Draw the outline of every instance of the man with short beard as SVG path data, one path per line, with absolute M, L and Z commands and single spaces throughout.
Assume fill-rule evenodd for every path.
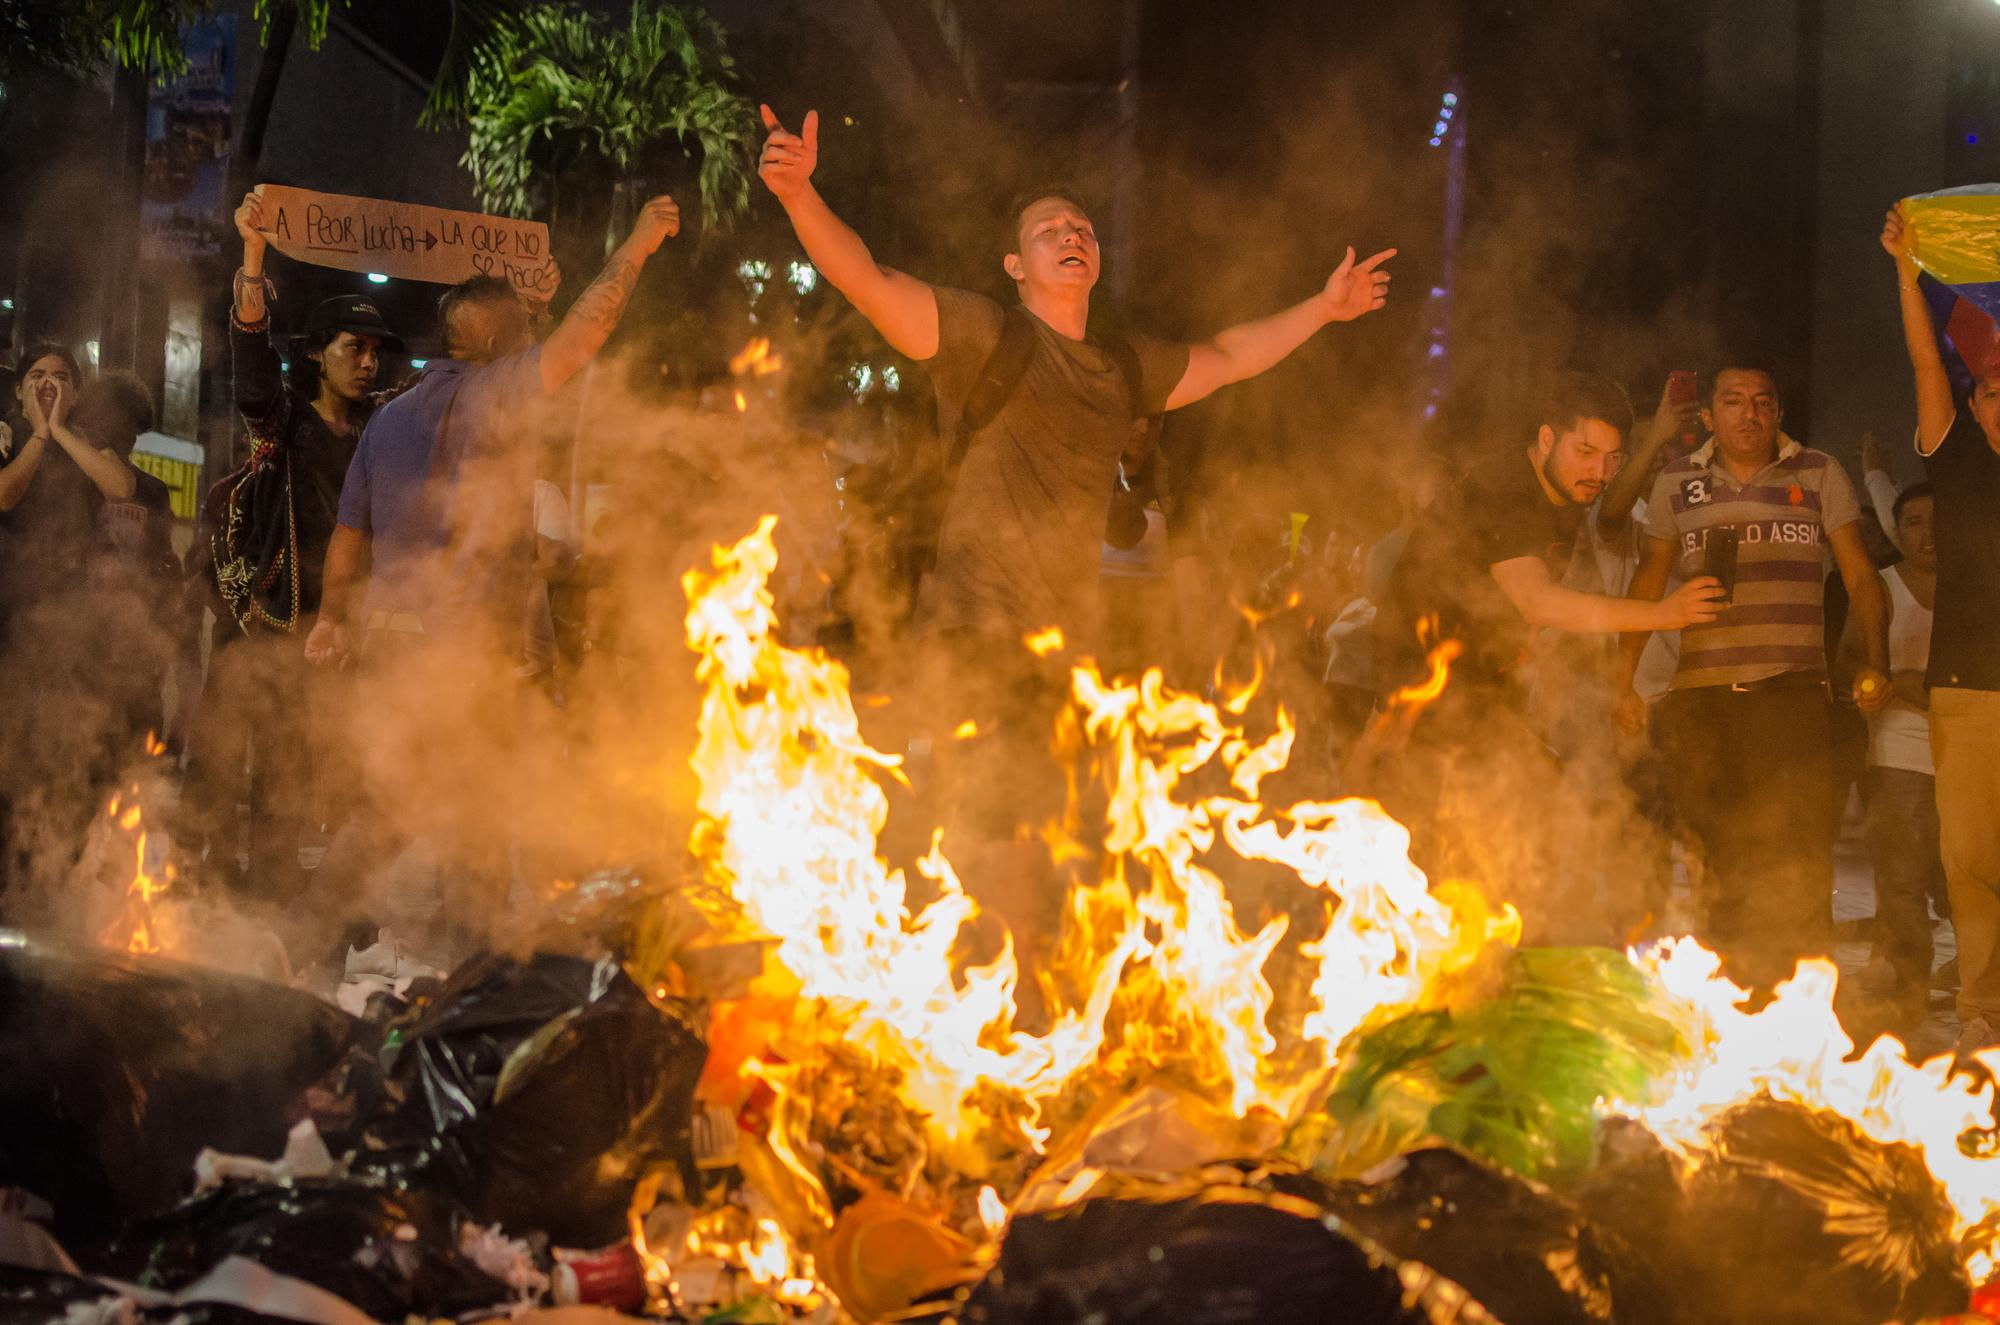
M 1959 954 L 1959 1051 L 1963 1054 L 2000 1043 L 2000 602 L 2000 345 L 1957 346 L 1976 378 L 1967 399 L 1958 400 L 1937 345 L 1935 326 L 1917 279 L 1900 212 L 1891 210 L 1880 239 L 1896 263 L 1906 348 L 1914 371 L 1918 408 L 1916 447 L 1925 462 L 1934 494 L 1933 533 L 1936 552 L 1935 612 L 1926 677 L 1941 849 Z
M 1420 847 L 1431 870 L 1475 878 L 1508 890 L 1531 924 L 1533 941 L 1606 941 L 1605 917 L 1573 849 L 1585 807 L 1558 809 L 1548 791 L 1562 780 L 1527 704 L 1535 669 L 1531 638 L 1540 630 L 1593 634 L 1671 630 L 1713 618 L 1720 589 L 1713 578 L 1695 577 L 1663 601 L 1638 602 L 1561 583 L 1588 511 L 1618 471 L 1633 416 L 1623 389 L 1597 374 L 1565 370 L 1550 377 L 1538 402 L 1534 436 L 1477 460 L 1463 480 L 1421 515 L 1391 579 L 1390 600 L 1377 620 L 1376 643 L 1385 690 L 1422 679 L 1427 649 L 1449 640 L 1460 646 L 1444 696 L 1420 716 L 1402 759 L 1381 765 L 1382 782 L 1365 787 L 1420 830 Z M 1534 805 L 1506 803 L 1531 788 Z
M 1776 377 L 1753 361 L 1733 358 L 1705 378 L 1707 443 L 1662 469 L 1647 503 L 1644 552 L 1628 593 L 1640 603 L 1659 599 L 1673 570 L 1700 575 L 1726 539 L 1736 540 L 1734 586 L 1721 613 L 1683 629 L 1676 672 L 1653 717 L 1654 735 L 1666 756 L 1678 813 L 1702 844 L 1706 873 L 1704 937 L 1722 952 L 1738 982 L 1765 988 L 1790 975 L 1797 957 L 1824 950 L 1830 940 L 1833 826 L 1823 809 L 1833 770 L 1824 616 L 1825 564 L 1829 550 L 1847 590 L 1865 660 L 1852 681 L 1852 699 L 1865 713 L 1877 712 L 1890 699 L 1885 593 L 1862 539 L 1859 502 L 1838 462 L 1785 436 Z M 1633 732 L 1646 725 L 1646 705 L 1630 683 L 1648 637 L 1641 632 L 1624 637 L 1620 724 Z
M 1392 660 L 1392 681 L 1414 680 L 1422 661 L 1418 626 L 1434 616 L 1433 640 L 1460 639 L 1465 649 L 1455 668 L 1455 685 L 1512 688 L 1521 678 L 1532 631 L 1546 629 L 1582 633 L 1653 632 L 1713 619 L 1720 590 L 1713 578 L 1697 577 L 1661 602 L 1643 602 L 1571 588 L 1560 582 L 1588 511 L 1618 471 L 1632 422 L 1631 405 L 1618 385 L 1594 374 L 1564 370 L 1550 379 L 1539 402 L 1535 437 L 1476 462 L 1455 490 L 1423 517 L 1392 580 L 1396 612 L 1385 615 L 1381 645 Z

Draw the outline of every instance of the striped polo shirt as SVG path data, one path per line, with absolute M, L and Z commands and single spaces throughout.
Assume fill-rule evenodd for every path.
M 1861 512 L 1850 481 L 1834 458 L 1781 434 L 1778 457 L 1747 483 L 1739 484 L 1722 464 L 1713 439 L 1694 452 L 1667 465 L 1655 481 L 1644 523 L 1649 536 L 1675 543 L 1680 576 L 1702 575 L 1709 530 L 1733 527 L 1739 536 L 1736 578 L 1732 600 L 1713 621 L 1684 628 L 1672 689 L 1745 683 L 1796 670 L 1823 670 L 1826 666 L 1824 631 L 1824 582 L 1828 560 L 1828 534 L 1857 520 Z

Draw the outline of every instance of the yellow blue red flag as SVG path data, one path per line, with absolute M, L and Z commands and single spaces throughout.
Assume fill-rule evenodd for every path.
M 1968 389 L 1972 378 L 2000 374 L 2000 184 L 1978 184 L 1913 196 L 1901 202 L 1907 244 L 1921 274 L 1919 283 L 1931 308 L 1948 368 L 1961 392 Z

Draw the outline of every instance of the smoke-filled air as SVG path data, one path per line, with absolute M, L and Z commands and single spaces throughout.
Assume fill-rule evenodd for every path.
M 1999 8 L 1420 1 L 1399 7 L 746 0 L 232 0 L 55 6 L 0 0 L 0 531 L 0 1317 L 8 1321 L 812 1325 L 1306 1325 L 1977 1325 L 2000 1316 L 2000 191 Z

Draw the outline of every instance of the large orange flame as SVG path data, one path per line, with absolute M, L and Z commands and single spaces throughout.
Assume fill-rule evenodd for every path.
M 977 912 L 936 838 L 920 868 L 932 898 L 920 908 L 876 847 L 888 809 L 881 779 L 901 779 L 899 762 L 862 738 L 843 668 L 828 658 L 781 647 L 767 581 L 777 562 L 770 517 L 734 547 L 715 549 L 712 570 L 687 574 L 688 634 L 704 689 L 695 766 L 702 818 L 691 848 L 774 942 L 799 1035 L 842 1041 L 862 1053 L 929 1127 L 932 1158 L 983 1189 L 966 1193 L 970 1231 L 992 1233 L 1004 1223 L 1008 1197 L 978 1142 L 1041 1147 L 1052 1122 L 1082 1115 L 1076 1099 L 1157 1073 L 1175 1074 L 1242 1117 L 1259 1110 L 1296 1117 L 1350 1035 L 1377 1020 L 1446 999 L 1492 945 L 1518 942 L 1520 917 L 1460 884 L 1431 885 L 1408 858 L 1409 834 L 1373 802 L 1348 800 L 1270 807 L 1258 800 L 1264 781 L 1287 764 L 1294 731 L 1282 713 L 1271 736 L 1253 741 L 1240 727 L 1247 691 L 1220 706 L 1169 690 L 1157 671 L 1132 682 L 1106 680 L 1087 664 L 1074 670 L 1071 723 L 1104 786 L 1103 840 L 1097 881 L 1069 887 L 1046 981 L 1050 1020 L 1040 1034 L 1016 1026 L 1017 965 L 1010 945 L 986 964 L 964 967 L 953 951 Z M 1833 968 L 1811 962 L 1755 1014 L 1704 948 L 1682 940 L 1642 959 L 1682 1017 L 1692 1057 L 1644 1100 L 1603 1102 L 1606 1112 L 1629 1111 L 1690 1154 L 1707 1120 L 1759 1092 L 1844 1114 L 1875 1139 L 1914 1146 L 1958 1210 L 1971 1267 L 1982 1279 L 1993 1268 L 1987 1240 L 2000 1218 L 2000 1160 L 1960 1147 L 1960 1136 L 1991 1125 L 1992 1089 L 1953 1074 L 1944 1058 L 1914 1066 L 1894 1041 L 1880 1040 L 1858 1059 L 1832 1011 Z M 768 1182 L 803 1194 L 777 1222 L 795 1237 L 818 1238 L 835 1221 L 808 1163 L 810 1111 L 792 1096 L 810 1088 L 782 1063 L 750 1059 L 743 1068 L 777 1095 L 768 1135 L 750 1151 Z M 1230 858 L 1279 864 L 1326 906 L 1318 936 L 1289 945 L 1284 914 L 1244 927 L 1224 886 Z M 1455 651 L 1449 640 L 1432 649 L 1430 680 L 1406 693 L 1395 712 L 1408 715 L 1443 691 Z M 1311 994 L 1281 1016 L 1270 973 L 1303 961 Z M 746 1234 L 737 1258 L 776 1274 L 778 1258 Z
M 1341 1038 L 1374 1012 L 1415 1001 L 1435 976 L 1462 965 L 1490 939 L 1511 939 L 1510 918 L 1472 924 L 1407 861 L 1408 836 L 1371 803 L 1347 802 L 1268 810 L 1256 800 L 1262 779 L 1284 766 L 1294 734 L 1288 720 L 1261 743 L 1246 738 L 1230 714 L 1197 697 L 1170 692 L 1156 670 L 1135 683 L 1108 682 L 1087 666 L 1074 671 L 1076 709 L 1109 789 L 1101 880 L 1068 895 L 1057 965 L 1073 1001 L 1057 1004 L 1045 1033 L 1015 1026 L 1018 968 L 1010 945 L 989 963 L 960 970 L 952 951 L 977 911 L 937 842 L 919 866 L 935 897 L 913 912 L 905 879 L 876 853 L 888 801 L 878 779 L 900 777 L 898 762 L 863 740 L 840 665 L 779 646 L 767 580 L 776 562 L 769 517 L 752 534 L 686 578 L 689 635 L 705 690 L 695 757 L 703 818 L 692 848 L 776 942 L 776 961 L 797 981 L 803 1004 L 825 1008 L 824 1026 L 898 1074 L 903 1095 L 943 1145 L 999 1127 L 1039 1146 L 1038 1113 L 1089 1071 L 1116 1079 L 1165 1068 L 1220 1090 L 1238 1115 L 1259 1107 L 1283 1113 L 1300 1094 L 1302 1073 L 1325 1066 Z M 1299 1026 L 1269 1025 L 1274 996 L 1266 968 L 1287 930 L 1282 916 L 1246 933 L 1206 855 L 1220 844 L 1245 859 L 1279 862 L 1335 901 L 1325 933 L 1300 951 L 1317 966 L 1313 1006 Z M 1182 780 L 1213 766 L 1236 794 L 1188 797 Z
M 985 1120 L 971 1098 L 982 1083 L 1029 1099 L 1050 1093 L 1096 1057 L 1103 1013 L 1070 1012 L 1043 1036 L 1012 1027 L 1017 969 L 1010 949 L 986 966 L 955 973 L 951 948 L 976 909 L 936 846 L 920 866 L 937 897 L 913 915 L 904 878 L 875 852 L 888 804 L 876 774 L 897 775 L 897 760 L 871 748 L 861 736 L 842 668 L 836 663 L 779 646 L 767 580 L 777 561 L 770 517 L 734 549 L 717 549 L 714 572 L 687 575 L 689 641 L 703 656 L 697 672 L 705 687 L 694 766 L 701 783 L 695 851 L 722 878 L 751 919 L 777 938 L 776 959 L 798 981 L 804 1000 L 824 1003 L 843 1037 L 903 1074 L 911 1102 L 945 1139 Z

